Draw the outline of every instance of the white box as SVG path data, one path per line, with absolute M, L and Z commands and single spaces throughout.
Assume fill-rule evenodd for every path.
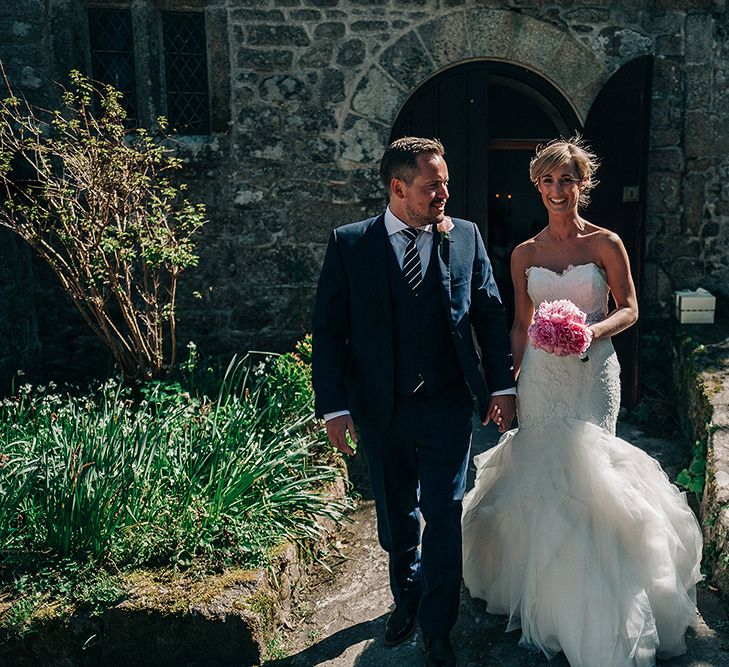
M 701 287 L 696 290 L 680 290 L 675 292 L 675 316 L 680 323 L 687 323 L 710 324 L 714 323 L 714 319 L 716 299 L 711 293 Z
M 683 324 L 689 323 L 698 324 L 714 324 L 714 311 L 681 311 L 681 312 L 678 318 L 679 322 Z

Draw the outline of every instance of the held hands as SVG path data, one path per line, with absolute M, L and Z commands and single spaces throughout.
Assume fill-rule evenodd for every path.
M 326 429 L 327 435 L 332 445 L 341 452 L 348 455 L 353 455 L 354 451 L 348 442 L 348 437 L 355 445 L 358 441 L 354 423 L 351 415 L 347 414 L 330 419 L 326 423 Z M 515 396 L 507 394 L 492 397 L 483 424 L 487 425 L 491 420 L 495 423 L 500 433 L 504 432 L 509 429 L 516 412 Z
M 509 429 L 516 412 L 515 396 L 507 394 L 505 395 L 499 395 L 492 397 L 483 424 L 487 425 L 491 419 L 496 425 L 500 433 L 503 433 Z
M 354 443 L 357 443 L 357 436 L 354 424 L 351 415 L 347 414 L 332 418 L 326 422 L 326 429 L 329 440 L 336 449 L 348 455 L 353 455 L 354 451 L 347 441 L 347 434 Z

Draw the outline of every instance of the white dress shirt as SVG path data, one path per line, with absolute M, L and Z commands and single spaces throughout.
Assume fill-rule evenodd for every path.
M 400 220 L 393 214 L 388 206 L 385 212 L 384 221 L 385 227 L 392 247 L 394 251 L 399 265 L 402 270 L 406 249 L 410 239 L 404 234 L 400 233 L 403 229 L 407 229 L 408 225 Z M 416 238 L 416 244 L 418 249 L 421 266 L 421 277 L 425 275 L 429 264 L 433 240 L 433 225 L 432 224 L 418 228 L 421 232 Z

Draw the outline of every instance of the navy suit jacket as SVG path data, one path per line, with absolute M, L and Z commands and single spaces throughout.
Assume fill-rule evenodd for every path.
M 380 430 L 386 427 L 392 416 L 394 397 L 393 331 L 387 253 L 391 251 L 383 215 L 337 228 L 331 233 L 316 294 L 313 324 L 313 377 L 317 416 L 348 409 L 356 423 L 361 420 Z M 433 243 L 438 244 L 435 255 L 440 276 L 441 292 L 458 361 L 467 384 L 478 400 L 482 418 L 486 413 L 490 392 L 514 387 L 513 367 L 506 325 L 506 317 L 481 236 L 474 223 L 454 217 L 449 241 L 434 230 Z M 473 341 L 472 327 L 482 354 L 480 359 Z

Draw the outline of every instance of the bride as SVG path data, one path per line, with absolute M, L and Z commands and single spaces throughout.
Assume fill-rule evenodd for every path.
M 618 236 L 585 220 L 579 213 L 595 183 L 596 158 L 578 137 L 569 140 L 559 139 L 539 148 L 530 164 L 530 175 L 548 212 L 548 227 L 515 249 L 511 260 L 515 297 L 515 319 L 512 331 L 512 347 L 518 379 L 517 406 L 519 429 L 506 432 L 497 446 L 476 458 L 477 476 L 474 489 L 465 497 L 463 519 L 464 581 L 471 595 L 487 600 L 489 612 L 509 615 L 507 631 L 521 627 L 521 645 L 543 652 L 549 659 L 562 650 L 572 667 L 642 667 L 685 652 L 684 632 L 696 620 L 695 585 L 699 581 L 702 538 L 698 523 L 679 490 L 671 484 L 656 460 L 614 435 L 620 399 L 619 366 L 610 338 L 635 323 L 639 310 L 626 252 Z M 528 344 L 527 332 L 537 304 L 567 298 L 585 312 L 593 337 L 586 358 L 553 356 Z M 609 294 L 616 306 L 608 313 Z

